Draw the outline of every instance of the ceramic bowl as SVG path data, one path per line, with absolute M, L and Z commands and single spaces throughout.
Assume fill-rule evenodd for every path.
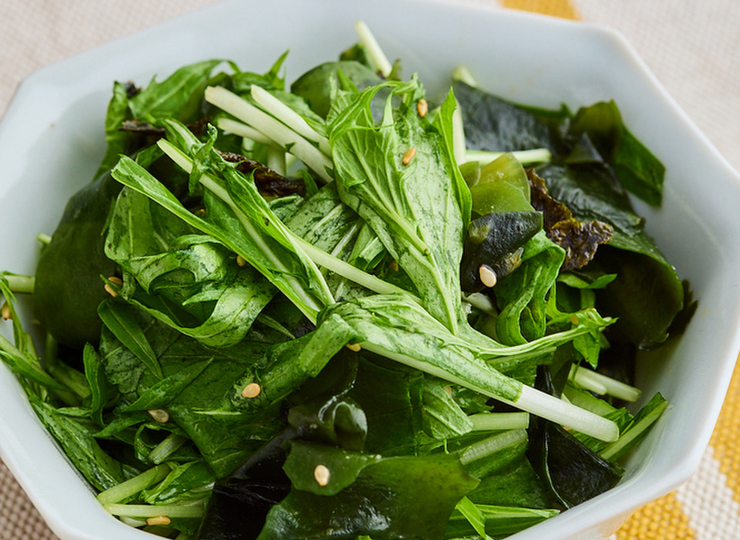
M 700 306 L 686 333 L 673 346 L 643 362 L 638 382 L 647 397 L 659 390 L 672 405 L 626 464 L 626 476 L 615 489 L 513 537 L 517 540 L 606 539 L 636 509 L 676 488 L 696 470 L 718 416 L 740 346 L 740 212 L 740 178 L 674 102 L 620 35 L 602 27 L 460 3 L 407 0 L 348 1 L 342 0 L 230 0 L 162 24 L 43 69 L 28 77 L 21 85 L 0 124 L 0 268 L 17 273 L 33 273 L 38 252 L 36 234 L 53 232 L 67 198 L 92 176 L 105 150 L 103 118 L 114 80 L 147 83 L 154 74 L 167 75 L 181 65 L 213 57 L 232 59 L 245 69 L 264 73 L 281 53 L 291 50 L 285 65 L 288 82 L 318 63 L 332 58 L 356 40 L 352 24 L 361 19 L 367 23 L 391 59 L 402 58 L 405 76 L 417 71 L 432 96 L 445 90 L 454 67 L 465 63 L 475 75 L 481 87 L 521 103 L 556 108 L 565 103 L 573 110 L 600 100 L 615 99 L 630 130 L 652 149 L 668 168 L 663 206 L 657 210 L 637 203 L 637 210 L 647 216 L 647 229 L 684 279 L 689 279 Z M 106 513 L 36 419 L 15 377 L 0 366 L 0 454 L 55 533 L 64 540 L 134 540 L 152 537 L 121 523 Z

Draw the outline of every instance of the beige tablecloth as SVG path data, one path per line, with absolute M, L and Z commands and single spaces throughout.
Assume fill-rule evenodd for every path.
M 448 0 L 464 1 L 528 10 L 608 25 L 623 33 L 675 99 L 732 165 L 740 171 L 740 0 L 671 1 L 667 0 Z M 34 70 L 116 38 L 210 4 L 211 0 L 0 0 L 0 115 L 4 112 L 19 82 Z M 736 443 L 740 433 L 740 420 L 736 410 L 740 388 L 740 376 L 733 381 L 714 436 L 699 471 L 685 486 L 639 511 L 617 534 L 619 540 L 678 539 L 731 540 L 740 538 L 740 452 Z M 0 461 L 0 540 L 51 540 L 55 539 L 5 466 Z

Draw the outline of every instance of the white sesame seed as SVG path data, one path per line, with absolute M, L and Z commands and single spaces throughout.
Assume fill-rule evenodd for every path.
M 330 470 L 324 465 L 320 464 L 315 467 L 314 473 L 314 477 L 318 484 L 323 487 L 328 485 L 330 477 Z
M 404 154 L 402 160 L 403 165 L 408 165 L 414 157 L 416 153 L 416 149 L 414 148 L 409 148 Z
M 147 411 L 157 423 L 163 424 L 168 422 L 170 418 L 169 414 L 166 410 L 162 409 L 153 409 Z
M 425 117 L 428 111 L 428 105 L 427 101 L 423 98 L 417 102 L 417 111 L 420 117 Z
M 244 387 L 241 393 L 242 397 L 250 399 L 256 398 L 261 392 L 261 387 L 257 382 L 252 382 Z
M 154 516 L 156 517 L 151 517 L 146 520 L 146 523 L 151 526 L 154 525 L 169 525 L 171 522 L 170 518 L 166 516 Z
M 489 287 L 494 287 L 497 282 L 497 278 L 496 274 L 490 266 L 484 264 L 479 266 L 479 276 L 484 286 Z

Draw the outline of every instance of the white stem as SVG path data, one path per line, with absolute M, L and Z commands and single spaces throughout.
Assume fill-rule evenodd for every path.
M 52 238 L 50 235 L 39 233 L 37 236 L 37 240 L 42 243 L 42 244 L 47 245 L 51 242 Z
M 269 146 L 267 152 L 267 167 L 273 171 L 284 177 L 287 171 L 286 159 L 286 155 L 283 149 L 273 146 Z
M 301 246 L 308 257 L 318 265 L 323 267 L 378 294 L 395 294 L 402 293 L 408 295 L 408 292 L 359 269 L 351 264 L 331 255 L 302 239 L 298 239 Z
M 475 431 L 493 431 L 500 430 L 527 429 L 529 425 L 529 414 L 525 412 L 517 412 L 513 413 L 482 413 L 470 415 L 469 418 L 473 424 Z
M 240 122 L 227 118 L 221 118 L 217 119 L 216 126 L 226 132 L 232 133 L 241 137 L 246 138 L 258 143 L 270 146 L 279 146 L 276 142 L 250 126 Z
M 104 505 L 104 507 L 111 515 L 143 518 L 165 515 L 171 518 L 198 518 L 203 516 L 204 512 L 204 504 L 199 500 L 198 504 L 186 505 L 177 505 L 171 504 L 167 505 L 113 504 Z
M 494 435 L 470 446 L 460 456 L 460 462 L 464 465 L 485 457 L 489 456 L 504 449 L 520 444 L 525 443 L 528 438 L 525 429 L 516 429 L 503 433 Z
M 459 65 L 452 71 L 452 79 L 454 80 L 463 82 L 469 86 L 473 87 L 477 87 L 477 82 L 468 67 L 464 65 Z
M 386 78 L 389 76 L 392 70 L 392 65 L 388 59 L 369 28 L 363 21 L 358 21 L 354 26 L 356 32 L 359 37 L 361 44 L 365 47 L 370 61 L 373 65 L 376 71 Z
M 17 293 L 33 293 L 35 286 L 35 277 L 31 276 L 11 274 L 0 274 L 3 277 L 7 280 L 10 290 Z
M 270 93 L 259 86 L 252 85 L 251 90 L 251 95 L 260 106 L 267 112 L 282 122 L 287 126 L 306 139 L 314 142 L 318 144 L 320 150 L 327 156 L 331 156 L 331 149 L 328 139 L 319 134 L 312 128 L 308 124 L 305 119 Z
M 497 316 L 498 313 L 490 298 L 484 294 L 478 293 L 472 293 L 466 296 L 463 292 L 462 296 L 462 300 L 468 303 L 482 312 L 492 316 Z
M 499 398 L 502 402 L 509 404 L 543 418 L 573 429 L 606 442 L 611 442 L 617 440 L 619 436 L 619 429 L 615 423 L 590 412 L 575 406 L 560 399 L 523 384 L 521 396 L 514 402 Z
M 633 402 L 639 399 L 642 393 L 640 389 L 636 388 L 589 369 L 583 368 L 573 365 L 570 370 L 569 379 L 575 384 L 580 387 L 594 392 L 601 395 L 609 395 L 628 402 Z
M 276 119 L 225 88 L 221 87 L 208 87 L 205 92 L 206 100 L 259 131 L 302 161 L 327 183 L 333 180 L 331 176 L 327 170 L 333 170 L 333 162 L 317 148 L 308 141 Z
M 98 501 L 104 505 L 116 503 L 147 488 L 164 479 L 173 470 L 167 465 L 159 465 L 140 474 L 130 479 L 101 492 L 97 496 Z
M 617 440 L 619 436 L 619 429 L 615 423 L 588 411 L 575 406 L 562 400 L 516 381 L 520 387 L 520 396 L 515 400 L 508 400 L 487 389 L 467 382 L 439 368 L 403 354 L 393 352 L 368 342 L 362 342 L 361 347 L 440 378 L 465 387 L 498 400 L 504 403 L 543 418 L 573 429 L 606 442 L 611 442 Z
M 551 152 L 546 148 L 540 148 L 536 149 L 524 150 L 510 152 L 523 165 L 539 163 L 546 163 L 550 161 L 552 157 Z M 477 161 L 482 165 L 490 163 L 506 152 L 498 152 L 479 150 L 474 150 L 466 149 L 466 157 L 467 161 Z

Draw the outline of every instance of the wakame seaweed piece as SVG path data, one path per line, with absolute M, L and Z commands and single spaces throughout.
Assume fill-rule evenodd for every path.
M 293 487 L 297 490 L 327 496 L 335 495 L 355 482 L 359 473 L 367 466 L 382 459 L 381 455 L 348 450 L 335 446 L 294 440 L 289 443 L 289 453 L 283 468 L 290 479 Z
M 574 166 L 548 166 L 537 171 L 545 181 L 550 195 L 567 206 L 576 218 L 582 221 L 594 219 L 608 223 L 614 229 L 611 241 L 599 249 L 592 263 L 604 273 L 617 274 L 617 278 L 597 293 L 597 308 L 609 315 L 618 317 L 617 327 L 639 348 L 652 348 L 666 341 L 671 323 L 684 306 L 684 287 L 675 269 L 644 230 L 644 219 L 636 214 L 625 190 L 619 185 L 610 168 L 601 164 L 586 164 Z
M 309 388 L 296 392 L 308 400 L 288 409 L 288 425 L 254 453 L 230 475 L 216 483 L 198 536 L 198 540 L 253 539 L 257 537 L 264 524 L 267 513 L 272 506 L 279 503 L 290 492 L 291 483 L 283 468 L 291 440 L 302 440 L 323 444 L 338 444 L 340 448 L 357 450 L 365 431 L 362 410 L 344 396 L 354 377 L 355 369 L 343 370 L 347 363 L 356 365 L 356 358 L 341 351 L 313 381 Z M 322 388 L 315 394 L 314 382 Z
M 583 221 L 596 220 L 607 223 L 616 230 L 628 236 L 639 234 L 644 228 L 645 218 L 635 212 L 629 196 L 610 167 L 604 163 L 591 162 L 570 165 L 550 164 L 537 169 L 537 175 L 544 180 L 550 197 L 565 205 L 578 220 Z
M 560 153 L 567 147 L 563 138 L 571 113 L 566 107 L 551 111 L 522 106 L 456 80 L 453 89 L 460 105 L 465 129 L 466 147 L 470 149 L 504 152 L 542 148 L 546 148 L 556 155 Z
M 617 274 L 617 278 L 603 289 L 597 292 L 597 307 L 600 311 L 618 317 L 617 326 L 628 339 L 640 349 L 645 350 L 653 349 L 665 342 L 676 315 L 681 314 L 684 306 L 684 288 L 674 269 L 662 255 L 652 256 L 628 250 L 618 250 L 608 245 L 600 250 L 596 260 L 606 272 Z
M 565 250 L 566 256 L 561 268 L 563 271 L 579 269 L 586 265 L 595 256 L 598 245 L 607 243 L 612 239 L 613 229 L 609 224 L 595 220 L 584 222 L 575 219 L 567 206 L 550 197 L 543 179 L 539 177 L 533 169 L 528 169 L 527 175 L 531 185 L 532 203 L 533 207 L 544 215 L 544 227 L 548 238 L 557 244 Z
M 242 174 L 249 175 L 251 174 L 258 189 L 262 194 L 268 197 L 283 197 L 294 194 L 305 195 L 306 191 L 306 185 L 304 180 L 288 179 L 258 162 L 238 154 L 219 152 L 226 162 L 237 163 L 236 167 Z
M 537 435 L 533 436 L 529 454 L 530 459 L 558 500 L 567 508 L 573 507 L 613 488 L 621 479 L 624 472 L 622 468 L 598 455 L 560 426 L 546 421 Z
M 100 336 L 101 322 L 97 313 L 98 304 L 110 295 L 104 290 L 101 275 L 106 277 L 115 275 L 118 270 L 117 264 L 106 257 L 104 250 L 104 231 L 111 206 L 122 186 L 105 173 L 95 181 L 86 185 L 71 197 L 49 243 L 41 252 L 35 274 L 35 286 L 32 298 L 34 315 L 49 334 L 63 344 L 80 350 L 87 341 L 97 346 Z
M 285 445 L 287 441 L 300 436 L 305 432 L 305 425 L 299 428 L 289 427 L 279 433 L 250 456 L 233 474 L 216 482 L 210 497 L 205 514 L 195 538 L 197 540 L 255 540 L 263 528 L 267 514 L 272 507 L 282 501 L 290 492 L 291 484 L 282 467 L 286 457 Z
M 487 265 L 495 274 L 497 279 L 503 278 L 516 268 L 513 258 L 517 250 L 542 229 L 543 221 L 541 212 L 509 212 L 488 214 L 472 221 L 469 226 L 464 244 L 460 275 L 462 290 L 467 293 L 482 291 L 486 286 L 480 278 L 480 266 Z
M 629 191 L 646 202 L 654 206 L 661 205 L 665 167 L 642 142 L 637 139 L 624 125 L 619 109 L 614 101 L 607 101 L 580 108 L 576 113 L 569 126 L 569 135 L 576 136 L 586 132 L 607 162 L 610 163 L 623 186 Z
M 529 430 L 531 443 L 527 451 L 527 456 L 538 475 L 542 478 L 552 494 L 566 509 L 575 506 L 611 489 L 621 480 L 624 470 L 618 465 L 603 458 L 559 425 L 541 418 L 532 417 Z M 537 387 L 549 392 L 553 391 L 549 371 L 546 367 L 540 367 L 538 371 Z
M 547 148 L 553 153 L 554 161 L 565 165 L 588 161 L 610 166 L 623 187 L 652 205 L 660 205 L 665 169 L 663 165 L 625 126 L 617 106 L 613 101 L 596 103 L 579 109 L 574 115 L 564 104 L 559 110 L 541 109 L 511 102 L 458 81 L 454 85 L 456 95 L 462 109 L 467 148 L 494 151 L 509 151 L 539 148 Z
M 332 79 L 336 80 L 339 71 L 360 90 L 379 83 L 381 79 L 371 68 L 364 64 L 354 60 L 341 60 L 336 62 L 328 62 L 318 65 L 302 75 L 291 84 L 291 93 L 304 98 L 313 111 L 321 117 L 326 118 L 331 106 L 332 94 Z
M 359 361 L 357 375 L 352 387 L 348 392 L 348 396 L 357 402 L 363 409 L 367 424 L 367 435 L 365 441 L 365 451 L 386 456 L 407 454 L 414 455 L 419 452 L 419 434 L 423 427 L 422 412 L 422 394 L 423 376 L 421 372 L 407 368 L 380 357 L 363 352 Z
M 310 426 L 309 439 L 328 444 L 337 445 L 342 448 L 355 451 L 363 451 L 365 444 L 365 440 L 368 430 L 368 425 L 364 410 L 352 399 L 340 393 L 327 399 L 323 398 L 291 407 L 288 413 L 288 423 L 298 429 L 304 426 Z
M 423 538 L 427 540 L 438 540 L 443 538 L 447 523 L 455 506 L 462 497 L 477 485 L 478 481 L 467 473 L 456 456 L 441 454 L 421 457 L 403 456 L 384 458 L 363 468 L 353 483 L 335 495 L 325 496 L 293 489 L 282 502 L 271 509 L 258 540 L 285 540 L 310 538 L 321 539 L 351 539 L 361 535 L 369 535 L 375 540 L 391 540 L 407 538 Z

